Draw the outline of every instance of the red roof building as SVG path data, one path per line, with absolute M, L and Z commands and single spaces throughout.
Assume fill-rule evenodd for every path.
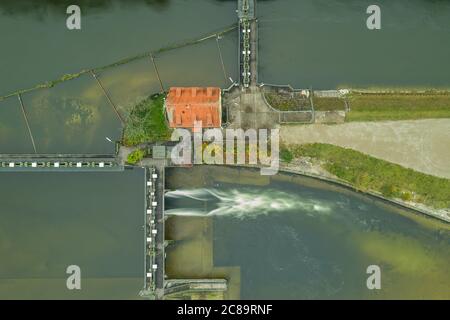
M 221 117 L 222 113 L 221 102 L 221 92 L 220 88 L 214 87 L 201 88 L 199 87 L 171 87 L 165 101 L 165 108 L 170 128 L 194 128 L 195 122 L 201 121 L 202 127 L 205 128 L 217 128 L 221 127 Z

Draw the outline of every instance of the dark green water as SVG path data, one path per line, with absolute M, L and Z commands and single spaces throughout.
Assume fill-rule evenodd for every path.
M 144 180 L 143 171 L 137 169 L 113 173 L 1 173 L 0 181 L 0 299 L 79 299 L 83 298 L 110 299 L 136 299 L 144 284 L 144 192 L 143 188 Z M 69 291 L 66 286 L 66 268 L 70 265 L 78 265 L 81 269 L 81 290 Z
M 240 267 L 240 298 L 249 299 L 448 299 L 450 295 L 450 277 L 448 272 L 450 264 L 450 233 L 448 225 L 384 204 L 377 200 L 309 179 L 282 174 L 265 181 L 259 176 L 259 172 L 215 167 L 198 167 L 187 172 L 182 169 L 174 169 L 169 172 L 168 181 L 173 190 L 179 181 L 186 187 L 167 193 L 166 207 L 170 225 L 195 225 L 196 219 L 212 219 L 213 237 L 204 241 L 213 241 L 213 267 Z M 368 265 L 377 265 L 381 268 L 382 290 L 368 290 L 366 284 Z M 203 258 L 196 256 L 200 242 L 196 237 L 188 236 L 177 243 L 194 256 L 193 260 Z M 187 176 L 195 177 L 193 182 L 185 181 Z M 184 272 L 178 271 L 174 276 L 182 277 Z M 203 229 L 196 231 L 201 239 Z
M 108 1 L 101 0 L 93 1 L 39 1 L 27 0 L 23 1 L 5 0 L 0 2 L 0 33 L 2 37 L 0 68 L 1 72 L 0 83 L 0 95 L 57 78 L 66 73 L 78 72 L 82 69 L 106 65 L 128 56 L 132 56 L 145 51 L 158 49 L 164 46 L 200 36 L 209 32 L 221 29 L 235 22 L 235 2 L 203 0 L 191 1 L 177 0 L 155 1 L 122 1 L 118 0 Z M 66 28 L 66 9 L 68 5 L 77 3 L 81 6 L 82 13 L 82 29 L 78 31 L 71 31 Z M 209 57 L 210 61 L 218 62 L 218 56 L 216 51 Z M 191 55 L 190 60 L 194 65 L 200 57 Z M 223 76 L 220 72 L 217 79 L 222 80 Z M 179 80 L 186 75 L 178 74 Z M 237 54 L 237 50 L 232 52 Z
M 425 86 L 449 87 L 450 62 L 448 58 L 450 54 L 450 1 L 404 0 L 383 0 L 375 2 L 368 0 L 276 0 L 274 1 L 259 1 L 258 12 L 260 24 L 260 81 L 268 83 L 289 83 L 296 87 L 333 88 L 337 86 L 382 86 L 417 87 Z M 373 4 L 379 5 L 381 10 L 381 30 L 371 31 L 366 28 L 367 7 Z

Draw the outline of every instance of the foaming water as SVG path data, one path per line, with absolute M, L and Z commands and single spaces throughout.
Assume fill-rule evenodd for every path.
M 274 189 L 259 189 L 257 190 L 246 188 L 218 190 L 213 188 L 198 188 L 200 189 L 178 190 L 166 193 L 166 198 L 178 201 L 183 201 L 183 208 L 174 209 L 170 209 L 165 212 L 169 215 L 190 216 L 232 216 L 243 219 L 246 218 L 252 218 L 262 215 L 299 210 L 309 215 L 328 214 L 332 211 L 333 204 L 304 196 Z

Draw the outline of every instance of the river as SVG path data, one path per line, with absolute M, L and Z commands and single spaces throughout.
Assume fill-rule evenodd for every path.
M 170 169 L 167 178 L 169 191 L 166 197 L 167 231 L 166 236 L 175 242 L 167 250 L 167 275 L 175 278 L 208 276 L 228 279 L 230 289 L 224 298 L 259 299 L 449 299 L 450 276 L 448 272 L 450 263 L 450 229 L 448 225 L 333 185 L 304 177 L 287 174 L 279 174 L 271 178 L 260 176 L 258 170 L 203 166 L 192 169 Z M 381 267 L 381 290 L 369 290 L 366 285 L 367 268 L 372 265 Z
M 26 173 L 0 173 L 0 299 L 137 299 L 144 286 L 144 249 L 145 237 L 143 228 L 145 216 L 143 184 L 145 179 L 142 169 L 134 169 L 121 172 L 58 173 L 54 172 Z M 81 272 L 81 290 L 68 290 L 66 284 L 69 275 L 65 270 L 72 265 L 80 266 Z

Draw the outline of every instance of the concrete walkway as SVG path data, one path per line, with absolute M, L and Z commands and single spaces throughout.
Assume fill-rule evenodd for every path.
M 377 158 L 383 159 L 425 173 L 441 177 L 450 178 L 450 119 L 426 119 L 424 120 L 400 121 L 372 122 L 352 122 L 334 125 L 323 125 L 319 124 L 309 125 L 297 125 L 281 126 L 281 140 L 286 144 L 327 143 L 349 148 L 368 154 Z
M 227 94 L 224 99 L 223 106 L 228 109 L 229 121 L 229 128 L 241 128 L 245 130 L 251 128 L 255 129 L 264 128 L 272 128 L 278 126 L 278 114 L 275 112 L 268 106 L 263 98 L 263 94 L 258 86 L 251 86 L 251 87 L 243 90 L 236 88 L 232 92 Z

